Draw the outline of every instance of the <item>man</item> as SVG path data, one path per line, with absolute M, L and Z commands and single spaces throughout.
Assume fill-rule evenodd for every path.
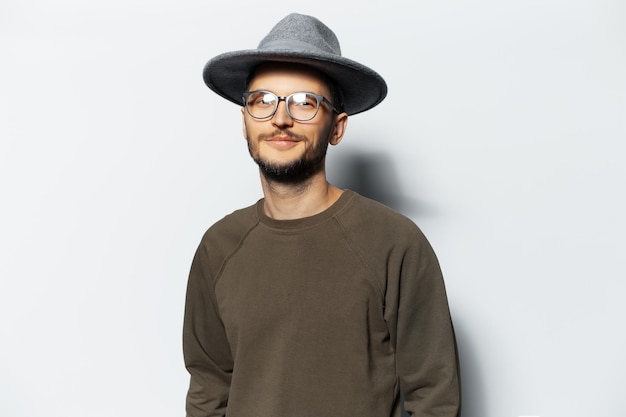
M 204 236 L 194 258 L 189 278 L 184 327 L 184 356 L 191 379 L 187 399 L 188 417 L 226 416 L 235 417 L 399 417 L 405 409 L 410 415 L 440 417 L 458 415 L 459 395 L 454 339 L 443 281 L 435 255 L 419 229 L 408 219 L 378 203 L 328 183 L 325 174 L 325 155 L 328 144 L 337 145 L 344 135 L 348 116 L 367 110 L 384 99 L 387 89 L 384 80 L 371 69 L 341 56 L 338 42 L 332 31 L 314 17 L 292 14 L 281 20 L 261 42 L 258 49 L 222 54 L 209 61 L 204 70 L 204 81 L 214 92 L 242 106 L 243 132 L 251 156 L 258 165 L 264 197 L 254 205 L 232 213 L 212 226 Z

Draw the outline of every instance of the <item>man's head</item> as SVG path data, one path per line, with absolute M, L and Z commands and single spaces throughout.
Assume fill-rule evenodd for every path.
M 251 156 L 259 166 L 264 177 L 277 182 L 292 183 L 300 183 L 323 170 L 326 151 L 329 144 L 336 145 L 341 141 L 346 128 L 347 114 L 337 109 L 334 103 L 341 99 L 333 91 L 333 84 L 325 75 L 310 67 L 301 64 L 265 63 L 256 68 L 249 81 L 242 110 L 243 120 L 243 131 Z
M 322 171 L 328 144 L 338 144 L 345 130 L 348 115 L 359 113 L 374 107 L 385 98 L 387 91 L 386 83 L 376 72 L 361 64 L 343 57 L 336 35 L 316 18 L 298 14 L 290 14 L 279 22 L 260 43 L 257 49 L 226 53 L 213 58 L 205 65 L 203 76 L 207 86 L 226 99 L 243 106 L 243 129 L 250 153 L 266 178 L 284 182 L 301 182 Z

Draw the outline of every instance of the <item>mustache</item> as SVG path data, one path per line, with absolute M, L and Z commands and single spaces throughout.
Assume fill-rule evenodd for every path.
M 267 140 L 277 136 L 286 136 L 295 141 L 302 141 L 307 139 L 306 135 L 301 135 L 287 130 L 281 129 L 277 129 L 271 133 L 259 134 L 258 137 L 259 140 Z

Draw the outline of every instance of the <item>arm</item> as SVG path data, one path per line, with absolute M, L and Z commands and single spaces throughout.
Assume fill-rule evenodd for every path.
M 391 332 L 396 352 L 396 367 L 401 390 L 405 401 L 405 408 L 409 415 L 417 417 L 456 417 L 460 407 L 460 392 L 456 346 L 443 279 L 437 259 L 429 244 L 420 232 L 417 237 L 408 247 L 403 256 L 398 281 L 388 295 L 392 295 L 395 315 Z
M 232 356 L 223 324 L 219 316 L 213 288 L 213 279 L 206 248 L 202 243 L 196 252 L 192 265 L 188 283 L 183 330 L 183 351 L 186 368 L 190 374 L 190 384 L 186 400 L 187 417 L 212 417 L 225 416 L 233 364 Z

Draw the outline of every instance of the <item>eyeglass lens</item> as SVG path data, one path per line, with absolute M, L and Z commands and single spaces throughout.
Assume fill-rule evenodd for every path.
M 312 119 L 317 113 L 321 99 L 309 93 L 302 92 L 292 94 L 285 99 L 289 115 L 294 119 L 304 121 Z M 270 92 L 262 91 L 250 93 L 247 98 L 246 105 L 248 111 L 252 117 L 259 118 L 267 118 L 273 115 L 278 105 L 279 97 Z

